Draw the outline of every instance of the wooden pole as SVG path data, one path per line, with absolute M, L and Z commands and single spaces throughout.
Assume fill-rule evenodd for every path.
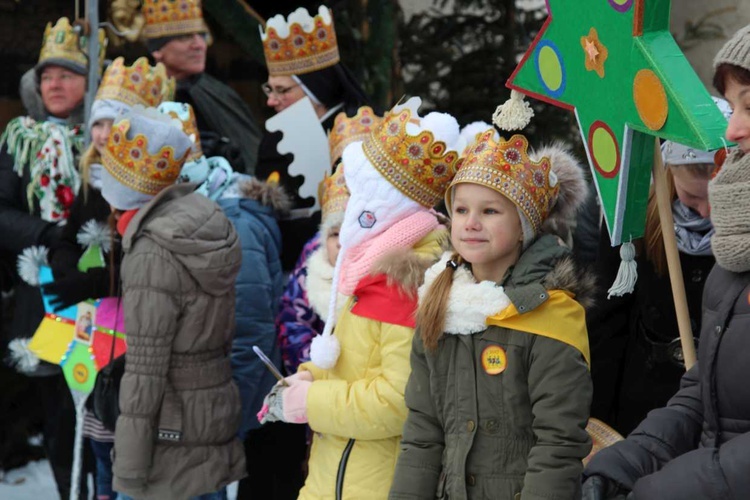
M 694 340 L 691 326 L 682 272 L 674 227 L 674 222 L 671 207 L 672 203 L 666 182 L 666 174 L 661 154 L 659 138 L 655 138 L 653 166 L 653 177 L 659 215 L 667 261 L 680 338 L 686 370 L 690 369 L 696 362 L 696 356 Z

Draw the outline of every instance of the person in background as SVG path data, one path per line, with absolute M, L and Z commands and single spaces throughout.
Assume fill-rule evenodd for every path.
M 277 222 L 278 216 L 289 209 L 290 199 L 277 184 L 266 183 L 248 175 L 233 172 L 226 159 L 219 157 L 204 158 L 199 140 L 195 134 L 195 118 L 189 105 L 182 103 L 163 103 L 159 108 L 162 113 L 180 119 L 185 134 L 196 138 L 191 155 L 181 172 L 179 180 L 197 185 L 197 192 L 218 203 L 238 233 L 243 259 L 235 284 L 235 311 L 236 325 L 231 357 L 233 377 L 239 389 L 242 408 L 242 421 L 237 435 L 244 442 L 248 476 L 240 481 L 238 498 L 296 498 L 303 479 L 289 472 L 292 452 L 285 444 L 288 438 L 281 428 L 277 433 L 261 428 L 256 416 L 261 407 L 263 398 L 277 381 L 251 348 L 259 347 L 279 369 L 281 363 L 274 322 L 283 286 L 283 276 L 279 258 L 281 243 L 281 236 Z
M 0 140 L 0 224 L 2 264 L 12 277 L 14 294 L 13 314 L 9 327 L 10 339 L 3 338 L 1 351 L 9 347 L 12 361 L 19 371 L 33 377 L 26 392 L 35 394 L 29 404 L 41 406 L 43 442 L 61 498 L 69 498 L 75 423 L 75 413 L 72 398 L 59 367 L 29 356 L 27 344 L 43 318 L 44 309 L 39 289 L 19 279 L 16 263 L 19 256 L 25 249 L 34 246 L 52 247 L 59 240 L 80 186 L 80 177 L 76 164 L 77 157 L 82 150 L 83 136 L 81 124 L 88 66 L 87 45 L 75 32 L 67 18 L 61 18 L 55 24 L 49 23 L 46 28 L 37 65 L 22 78 L 20 91 L 29 115 L 10 120 Z M 103 61 L 106 45 L 103 30 L 99 30 L 100 53 L 91 58 L 98 65 Z M 85 475 L 82 475 L 81 495 L 86 493 Z M 33 413 L 32 407 L 27 407 L 27 413 Z
M 261 35 L 269 76 L 263 90 L 267 96 L 267 105 L 279 113 L 305 97 L 309 98 L 325 132 L 331 131 L 336 116 L 341 112 L 350 117 L 355 115 L 360 107 L 368 105 L 368 98 L 350 71 L 340 60 L 331 10 L 322 5 L 313 18 L 305 8 L 298 8 L 285 19 L 281 14 L 268 19 L 265 30 Z M 299 190 L 304 180 L 302 176 L 292 177 L 288 170 L 292 160 L 291 155 L 283 156 L 276 150 L 282 138 L 282 132 L 264 132 L 259 149 L 258 179 L 266 179 L 275 173 L 280 183 L 293 198 L 293 208 L 299 213 L 282 222 L 283 246 L 282 263 L 286 271 L 292 271 L 304 245 L 314 236 L 320 223 L 320 212 L 308 213 L 313 204 L 313 199 L 302 199 L 299 195 Z M 295 50 L 285 49 L 297 43 L 300 36 L 292 34 L 297 28 L 308 33 L 315 32 L 315 36 L 302 37 L 302 45 Z
M 626 439 L 600 451 L 591 459 L 585 471 L 584 496 L 585 500 L 597 500 L 627 496 L 635 499 L 742 499 L 750 497 L 750 483 L 747 472 L 750 468 L 750 390 L 746 382 L 750 373 L 744 354 L 750 346 L 748 339 L 750 300 L 750 208 L 746 194 L 750 189 L 750 38 L 750 25 L 740 30 L 724 45 L 715 58 L 714 85 L 733 110 L 726 132 L 726 138 L 739 146 L 727 156 L 718 174 L 708 185 L 708 198 L 714 230 L 711 245 L 716 263 L 705 283 L 702 323 L 697 363 L 683 376 L 679 390 L 664 407 L 652 411 Z
M 645 237 L 637 248 L 638 280 L 632 295 L 610 300 L 602 298 L 598 307 L 605 309 L 619 305 L 628 320 L 612 328 L 613 317 L 604 317 L 599 309 L 588 320 L 593 346 L 594 400 L 592 414 L 614 426 L 623 435 L 630 433 L 652 409 L 663 407 L 679 388 L 679 382 L 685 371 L 663 241 L 655 193 L 652 186 L 648 201 Z M 714 233 L 708 200 L 708 184 L 725 155 L 724 149 L 717 152 L 701 151 L 667 140 L 662 146 L 662 155 L 666 170 L 667 185 L 671 194 L 675 230 L 693 335 L 697 339 L 700 334 L 702 297 L 706 280 L 715 262 L 709 240 Z M 725 100 L 715 98 L 717 105 L 728 118 L 732 112 Z M 620 258 L 612 258 L 607 275 L 615 276 Z M 605 247 L 602 252 L 612 255 L 619 252 Z
M 167 77 L 164 65 L 150 66 L 146 58 L 140 58 L 130 66 L 125 66 L 123 58 L 117 58 L 105 70 L 93 104 L 89 120 L 91 143 L 81 158 L 79 170 L 82 178 L 82 194 L 77 197 L 70 210 L 70 215 L 59 240 L 50 250 L 48 259 L 56 280 L 43 288 L 45 294 L 55 296 L 51 300 L 53 306 L 63 309 L 85 300 L 117 295 L 121 254 L 119 239 L 111 239 L 108 221 L 112 210 L 101 195 L 102 177 L 101 155 L 105 146 L 114 120 L 124 115 L 136 104 L 146 107 L 156 106 L 164 99 L 170 99 L 174 91 L 174 79 Z M 114 440 L 114 428 L 108 428 L 87 409 L 84 421 L 84 437 L 88 438 L 96 460 L 96 480 L 97 500 L 115 500 L 112 484 L 112 464 L 110 455 Z M 79 270 L 79 261 L 85 249 L 80 242 L 98 243 L 103 248 L 108 248 L 109 257 L 104 260 L 111 264 L 101 268 L 92 268 L 83 272 Z
M 141 9 L 145 22 L 142 34 L 148 51 L 155 60 L 164 64 L 169 75 L 177 80 L 175 100 L 190 104 L 195 112 L 202 146 L 207 156 L 225 157 L 236 171 L 254 175 L 258 160 L 257 153 L 261 132 L 248 106 L 233 89 L 205 72 L 207 46 L 211 40 L 209 30 L 203 18 L 201 0 L 144 0 Z
M 174 185 L 193 144 L 177 121 L 152 108 L 133 110 L 114 124 L 102 156 L 102 194 L 113 210 L 124 253 L 121 269 L 123 314 L 128 345 L 125 369 L 119 390 L 120 414 L 116 425 L 113 455 L 114 489 L 121 499 L 195 498 L 216 500 L 226 498 L 226 485 L 245 476 L 244 452 L 237 436 L 241 419 L 241 402 L 232 374 L 230 353 L 235 326 L 235 282 L 242 258 L 238 234 L 217 204 L 194 191 L 194 184 Z

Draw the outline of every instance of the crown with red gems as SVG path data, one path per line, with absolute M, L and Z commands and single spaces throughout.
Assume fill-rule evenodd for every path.
M 286 20 L 281 14 L 267 20 L 265 33 L 261 27 L 260 33 L 269 75 L 274 76 L 287 76 L 304 74 L 329 67 L 339 62 L 340 58 L 331 10 L 324 6 L 320 6 L 317 16 L 312 17 L 305 8 L 299 8 L 290 14 Z
M 168 145 L 161 147 L 155 154 L 151 154 L 148 149 L 148 136 L 141 134 L 135 134 L 131 132 L 132 138 L 128 138 L 128 133 L 131 128 L 131 122 L 129 118 L 124 118 L 115 124 L 109 136 L 107 144 L 102 154 L 102 163 L 106 170 L 120 183 L 138 192 L 151 195 L 157 194 L 165 188 L 173 184 L 179 176 L 182 166 L 191 152 L 189 147 L 184 152 L 181 157 L 176 154 L 174 148 Z M 172 124 L 164 124 L 165 127 L 172 127 Z
M 545 157 L 535 162 L 527 155 L 528 141 L 524 136 L 519 134 L 514 135 L 507 141 L 501 138 L 498 142 L 493 137 L 495 132 L 492 128 L 478 135 L 477 141 L 469 150 L 449 188 L 461 183 L 471 183 L 486 186 L 500 193 L 512 201 L 527 218 L 536 232 L 540 230 L 555 203 L 559 189 L 556 175 L 552 172 L 550 159 Z M 451 197 L 446 193 L 446 203 L 450 211 Z
M 353 142 L 364 141 L 374 128 L 383 119 L 374 113 L 371 107 L 367 106 L 362 106 L 353 117 L 348 117 L 345 112 L 339 113 L 336 117 L 332 128 L 329 134 L 329 143 L 331 160 L 332 166 L 341 157 L 346 146 Z
M 343 173 L 344 167 L 342 163 L 331 176 L 327 176 L 320 184 L 319 189 L 319 198 L 321 205 L 321 218 L 324 222 L 330 214 L 337 213 L 344 213 L 347 203 L 350 197 L 350 193 L 346 185 Z
M 144 0 L 141 9 L 145 21 L 142 36 L 147 39 L 151 39 L 200 33 L 208 33 L 209 31 L 203 17 L 201 0 Z
M 104 74 L 95 99 L 100 100 L 110 99 L 132 106 L 140 104 L 146 107 L 155 107 L 163 101 L 173 100 L 175 91 L 175 81 L 173 77 L 168 77 L 165 66 L 161 63 L 151 66 L 146 57 L 142 57 L 135 61 L 130 67 L 126 66 L 122 57 L 118 57 L 109 65 Z
M 363 143 L 363 150 L 370 163 L 392 184 L 404 194 L 429 209 L 442 200 L 446 190 L 454 176 L 459 155 L 457 151 L 448 148 L 444 142 L 436 140 L 430 131 L 425 130 L 416 135 L 412 135 L 407 132 L 407 123 L 419 123 L 419 116 L 412 117 L 412 111 L 407 105 L 395 107 L 388 112 Z

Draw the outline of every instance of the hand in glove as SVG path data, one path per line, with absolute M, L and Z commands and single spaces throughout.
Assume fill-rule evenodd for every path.
M 307 423 L 306 406 L 307 394 L 312 383 L 310 380 L 306 380 L 296 375 L 285 379 L 289 385 L 276 384 L 271 391 L 264 399 L 263 405 L 261 410 L 257 416 L 261 424 L 269 422 L 280 421 L 291 423 Z
M 582 486 L 582 500 L 610 500 L 625 499 L 628 492 L 619 484 L 603 476 L 597 475 L 592 475 L 585 480 Z M 631 495 L 626 498 L 632 498 Z
M 75 271 L 67 275 L 63 278 L 42 286 L 42 289 L 45 294 L 50 296 L 50 303 L 56 313 L 57 312 L 88 299 L 99 298 L 107 294 L 104 291 L 108 286 L 109 277 L 106 268 L 98 268 L 94 269 L 90 269 L 86 272 Z

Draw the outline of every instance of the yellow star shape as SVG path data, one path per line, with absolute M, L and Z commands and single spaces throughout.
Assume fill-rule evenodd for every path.
M 585 54 L 584 60 L 587 71 L 595 71 L 600 78 L 604 78 L 605 73 L 604 68 L 604 64 L 608 56 L 608 49 L 600 42 L 596 29 L 591 27 L 588 35 L 581 38 L 581 45 Z

